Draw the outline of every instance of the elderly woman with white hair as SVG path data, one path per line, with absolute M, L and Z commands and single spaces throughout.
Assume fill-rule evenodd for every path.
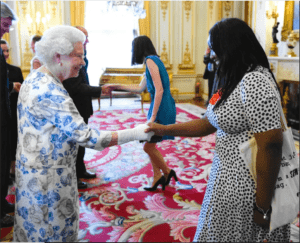
M 79 114 L 72 100 L 62 84 L 64 80 L 77 76 L 81 66 L 85 64 L 83 44 L 86 36 L 78 29 L 68 26 L 57 26 L 47 30 L 44 34 L 42 40 L 36 44 L 36 55 L 45 64 L 27 77 L 22 86 L 19 94 L 18 107 L 19 139 L 16 158 L 16 205 L 14 235 L 14 241 L 55 241 L 62 242 L 77 241 L 79 226 L 79 203 L 75 165 L 78 145 L 98 150 L 102 150 L 107 147 L 124 143 L 135 140 L 149 140 L 153 134 L 149 135 L 143 132 L 148 126 L 143 124 L 131 129 L 111 132 L 107 131 L 98 131 L 89 127 Z

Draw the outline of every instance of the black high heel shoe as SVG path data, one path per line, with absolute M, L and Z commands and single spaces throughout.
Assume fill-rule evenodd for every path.
M 155 184 L 153 187 L 144 187 L 144 190 L 149 191 L 155 191 L 160 183 L 162 186 L 162 190 L 165 190 L 165 178 L 163 175 Z
M 167 179 L 165 183 L 166 186 L 168 186 L 172 177 L 174 177 L 174 178 L 177 183 L 178 179 L 174 170 L 172 169 L 168 175 Z

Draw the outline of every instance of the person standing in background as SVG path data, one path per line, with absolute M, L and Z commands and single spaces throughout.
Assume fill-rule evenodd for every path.
M 1 159 L 0 162 L 1 189 L 0 196 L 0 228 L 13 226 L 14 222 L 14 217 L 7 214 L 14 212 L 14 205 L 7 202 L 6 198 L 8 191 L 11 157 L 10 143 L 9 141 L 10 137 L 11 125 L 11 116 L 10 99 L 9 94 L 13 89 L 18 92 L 19 92 L 21 84 L 19 83 L 10 83 L 8 79 L 7 72 L 7 64 L 1 47 L 0 50 L 0 71 L 1 107 L 1 116 L 0 121 L 1 125 L 0 136 L 1 141 L 0 148 Z M 10 26 L 12 25 L 12 21 L 17 21 L 17 17 L 13 11 L 9 7 L 6 3 L 1 2 L 1 11 L 0 34 L 1 39 L 5 33 L 9 33 Z
M 212 95 L 213 86 L 214 82 L 216 69 L 216 65 L 214 59 L 212 58 L 214 53 L 213 52 L 209 47 L 208 47 L 204 56 L 204 64 L 206 64 L 205 71 L 203 77 L 203 79 L 207 79 L 208 81 L 208 85 L 209 91 L 208 96 L 208 100 L 206 104 L 207 107 L 208 105 L 208 103 Z
M 87 72 L 88 61 L 86 57 L 86 45 L 89 41 L 88 40 L 88 33 L 86 29 L 80 26 L 74 26 L 78 29 L 84 33 L 86 37 L 86 39 L 83 45 L 84 49 L 84 60 L 87 65 L 83 65 L 79 72 L 79 76 L 77 77 L 67 79 L 63 83 L 64 87 L 68 92 L 70 96 L 73 100 L 76 107 L 78 111 L 85 121 L 88 125 L 88 119 L 93 113 L 92 101 L 92 97 L 96 97 L 100 98 L 102 90 L 102 87 L 94 87 L 89 85 L 89 80 Z M 96 178 L 96 174 L 91 172 L 87 170 L 84 163 L 85 147 L 79 146 L 77 155 L 76 164 L 76 170 L 78 181 L 78 189 L 86 189 L 88 184 L 80 180 L 80 178 L 89 179 Z
M 32 38 L 31 43 L 31 49 L 34 55 L 35 55 L 35 46 L 36 42 L 40 41 L 42 37 L 43 36 L 38 35 L 34 35 Z
M 38 56 L 34 56 L 31 61 L 30 64 L 31 62 L 31 69 L 30 71 L 36 70 L 37 69 L 43 65 L 43 63 L 36 57 Z M 31 43 L 31 49 L 34 55 L 35 55 L 35 46 L 36 42 L 40 41 L 42 37 L 43 36 L 38 35 L 34 35 L 32 38 Z
M 11 157 L 10 178 L 10 184 L 15 178 L 15 162 L 17 143 L 18 132 L 17 129 L 18 129 L 17 122 L 17 107 L 18 93 L 13 90 L 10 94 L 10 98 L 11 118 Z M 22 84 L 24 80 L 21 69 L 18 67 L 7 63 L 8 78 L 10 83 L 12 83 L 17 82 Z M 8 60 L 9 56 L 9 46 L 8 44 L 5 40 L 1 40 L 1 48 L 2 48 L 5 59 L 6 60 Z
M 154 122 L 165 125 L 174 124 L 176 121 L 176 109 L 175 102 L 170 91 L 170 86 L 169 75 L 163 63 L 159 57 L 150 38 L 146 36 L 137 36 L 132 43 L 132 65 L 139 64 L 146 64 L 146 75 L 139 85 L 135 84 L 126 85 L 120 84 L 109 84 L 101 87 L 110 87 L 112 91 L 113 89 L 124 90 L 137 93 L 141 93 L 147 88 L 151 96 L 151 102 L 149 111 L 147 117 L 148 122 Z M 153 178 L 151 187 L 144 187 L 144 190 L 149 191 L 155 191 L 161 183 L 163 191 L 167 185 L 168 186 L 173 176 L 175 181 L 178 181 L 177 176 L 174 170 L 169 168 L 164 159 L 160 151 L 157 149 L 156 144 L 165 140 L 173 140 L 175 136 L 153 136 L 150 141 L 145 142 L 144 151 L 149 155 L 153 170 Z

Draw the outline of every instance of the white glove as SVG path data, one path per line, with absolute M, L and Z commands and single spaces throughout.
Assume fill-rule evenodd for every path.
M 151 138 L 154 134 L 154 132 L 145 133 L 144 130 L 149 127 L 149 126 L 145 124 L 141 124 L 131 129 L 119 130 L 118 133 L 118 145 L 132 141 L 136 140 L 140 140 L 145 141 L 145 140 L 150 141 Z

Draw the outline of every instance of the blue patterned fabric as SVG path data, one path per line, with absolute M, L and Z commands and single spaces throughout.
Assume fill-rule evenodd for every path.
M 79 114 L 73 102 L 61 82 L 44 73 L 38 72 L 33 72 L 27 78 L 22 85 L 19 95 L 18 104 L 18 142 L 16 158 L 16 201 L 15 212 L 14 241 L 40 241 L 44 242 L 53 241 L 62 242 L 77 241 L 79 226 L 79 207 L 77 183 L 75 164 L 79 145 L 100 150 L 104 149 L 112 137 L 110 132 L 101 132 L 91 129 L 84 123 L 83 119 Z
M 170 89 L 170 85 L 169 76 L 163 63 L 158 56 L 146 56 L 146 61 L 148 58 L 154 61 L 157 66 L 158 66 L 161 79 L 163 88 L 164 90 L 160 106 L 155 121 L 158 122 L 163 125 L 174 124 L 176 120 L 176 109 L 175 102 L 171 94 Z M 149 110 L 147 117 L 148 121 L 151 118 L 154 105 L 155 91 L 155 87 L 151 76 L 148 67 L 146 67 L 146 71 L 147 87 L 148 91 L 150 94 L 151 98 L 151 102 Z M 174 139 L 174 136 L 163 136 L 163 140 L 170 139 Z

